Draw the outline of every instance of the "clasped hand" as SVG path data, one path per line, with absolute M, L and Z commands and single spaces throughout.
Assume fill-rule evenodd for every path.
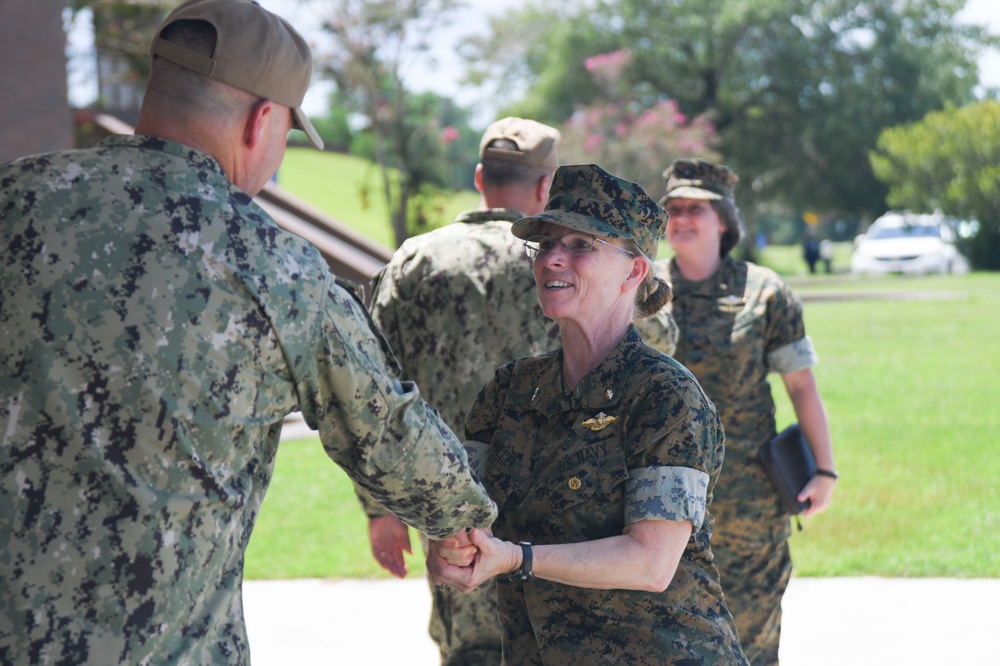
M 463 530 L 441 541 L 429 541 L 426 563 L 428 574 L 434 584 L 439 585 L 445 584 L 467 593 L 497 575 L 512 571 L 519 566 L 520 548 L 514 544 L 493 537 L 491 530 L 474 528 L 467 532 Z

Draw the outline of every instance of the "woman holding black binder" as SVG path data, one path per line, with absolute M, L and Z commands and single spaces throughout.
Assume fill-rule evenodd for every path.
M 659 203 L 669 212 L 667 238 L 676 255 L 670 261 L 656 263 L 657 272 L 673 286 L 672 314 L 681 331 L 674 357 L 692 371 L 718 409 L 726 434 L 724 463 L 711 509 L 717 520 L 712 545 L 728 605 L 735 619 L 745 653 L 753 665 L 777 664 L 781 614 L 780 602 L 792 572 L 787 540 L 791 533 L 789 517 L 757 458 L 760 447 L 776 436 L 775 409 L 767 376 L 771 371 L 780 374 L 816 462 L 817 472 L 799 494 L 798 500 L 810 502 L 803 515 L 815 514 L 829 507 L 837 477 L 826 414 L 810 367 L 818 361 L 810 339 L 806 337 L 801 304 L 781 278 L 768 269 L 729 256 L 743 234 L 733 195 L 737 177 L 729 168 L 699 159 L 678 159 L 665 171 L 667 193 Z

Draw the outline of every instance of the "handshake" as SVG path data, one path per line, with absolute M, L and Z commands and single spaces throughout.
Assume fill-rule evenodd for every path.
M 429 577 L 435 585 L 448 585 L 464 593 L 470 592 L 484 582 L 498 575 L 510 573 L 521 567 L 522 550 L 519 545 L 493 537 L 492 530 L 473 528 L 469 530 L 463 530 L 441 541 L 430 541 L 427 550 L 426 564 Z

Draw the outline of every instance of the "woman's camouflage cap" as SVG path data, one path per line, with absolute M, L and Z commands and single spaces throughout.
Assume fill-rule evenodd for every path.
M 739 243 L 743 236 L 743 226 L 735 205 L 734 189 L 739 177 L 728 167 L 697 158 L 681 158 L 673 161 L 663 174 L 666 181 L 666 194 L 660 200 L 660 205 L 666 206 L 669 200 L 678 198 L 708 200 L 721 202 L 716 208 L 725 230 L 720 240 L 720 256 L 724 257 Z
M 534 216 L 523 218 L 514 223 L 512 231 L 517 238 L 525 239 L 539 234 L 542 224 L 547 222 L 609 238 L 632 240 L 643 254 L 650 259 L 656 258 L 659 240 L 665 232 L 668 214 L 636 183 L 614 176 L 595 164 L 583 165 L 565 165 L 556 170 L 545 211 Z
M 666 195 L 659 201 L 662 206 L 669 199 L 679 198 L 734 201 L 734 188 L 738 180 L 736 174 L 728 167 L 697 158 L 681 158 L 673 161 L 663 174 L 666 181 Z

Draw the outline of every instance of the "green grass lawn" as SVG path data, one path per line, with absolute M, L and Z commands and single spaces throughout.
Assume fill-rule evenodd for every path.
M 797 248 L 769 248 L 761 260 L 786 275 L 805 302 L 807 329 L 821 357 L 815 372 L 830 418 L 840 480 L 831 510 L 806 520 L 791 541 L 797 576 L 899 576 L 1000 577 L 1000 410 L 997 405 L 1000 365 L 996 344 L 1000 320 L 1000 274 L 906 278 L 855 279 L 845 275 L 807 276 Z M 365 521 L 344 473 L 326 458 L 317 439 L 285 443 L 280 448 L 274 477 L 246 555 L 247 578 L 344 577 L 385 577 L 369 555 Z M 780 426 L 795 418 L 778 377 L 773 378 Z M 414 533 L 410 575 L 423 575 L 420 549 Z M 915 298 L 841 299 L 837 296 L 910 293 Z
M 277 176 L 281 187 L 372 239 L 388 247 L 396 247 L 384 197 L 381 173 L 370 162 L 354 156 L 321 152 L 308 148 L 289 148 Z M 441 223 L 452 221 L 459 212 L 479 207 L 479 193 L 470 190 L 457 193 L 436 212 L 439 219 L 432 222 Z

